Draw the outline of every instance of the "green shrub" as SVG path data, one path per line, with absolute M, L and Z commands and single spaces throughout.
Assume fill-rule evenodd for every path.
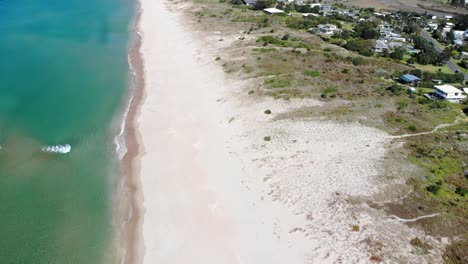
M 422 81 L 419 83 L 419 87 L 428 88 L 433 88 L 434 85 L 432 81 Z
M 435 184 L 432 184 L 426 187 L 426 190 L 429 192 L 433 193 L 435 195 L 438 193 L 441 187 L 441 183 L 440 181 Z
M 463 196 L 468 195 L 468 190 L 467 188 L 457 187 L 455 191 L 455 193 L 460 194 L 458 195 Z
M 337 89 L 333 87 L 326 87 L 328 88 L 324 89 L 321 95 L 322 98 L 327 98 L 329 95 L 331 98 L 335 98 L 337 95 L 336 96 Z
M 420 104 L 424 104 L 422 105 L 427 104 L 433 103 L 431 102 L 433 101 L 425 97 L 420 97 L 422 98 L 418 98 L 418 103 Z
M 402 94 L 404 90 L 402 86 L 398 84 L 394 83 L 396 84 L 391 85 L 390 87 L 386 88 L 386 91 L 390 93 L 391 95 L 395 95 L 397 96 Z
M 408 106 L 408 102 L 406 101 L 398 101 L 397 104 L 397 109 L 400 110 L 404 109 L 405 108 Z
M 414 125 L 410 125 L 409 127 L 408 125 L 408 130 L 410 130 L 412 132 L 416 132 L 418 130 L 416 126 Z
M 364 63 L 364 59 L 361 57 L 354 57 L 352 61 L 353 65 L 362 65 Z

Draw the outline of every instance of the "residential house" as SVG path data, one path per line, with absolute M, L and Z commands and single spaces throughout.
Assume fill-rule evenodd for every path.
M 337 28 L 337 26 L 333 24 L 319 24 L 317 28 L 317 32 L 321 34 L 332 35 L 336 32 L 338 33 L 341 32 L 341 29 Z
M 453 42 L 454 45 L 459 46 L 463 46 L 464 44 L 464 42 L 462 40 L 458 39 L 454 39 Z
M 322 5 L 321 8 L 322 11 L 325 12 L 332 12 L 334 10 L 332 6 L 330 5 Z
M 376 53 L 381 53 L 385 51 L 383 50 L 388 50 L 389 48 L 389 47 L 385 41 L 386 40 L 376 40 L 374 45 L 373 46 L 373 51 Z
M 463 40 L 464 38 L 465 31 L 461 30 L 455 30 L 454 29 L 453 34 L 456 40 L 457 39 Z
M 391 42 L 387 42 L 388 47 L 392 49 L 396 49 L 404 46 L 404 43 L 403 42 L 393 41 L 389 41 Z
M 468 59 L 468 52 L 463 52 L 463 50 L 460 54 L 459 58 L 460 60 L 464 60 Z
M 461 90 L 458 89 L 450 85 L 445 84 L 445 85 L 434 86 L 434 96 L 439 99 L 444 100 L 451 102 L 458 103 L 466 97 Z
M 265 11 L 263 12 L 265 12 L 270 15 L 279 14 L 281 14 L 285 12 L 281 10 L 276 8 L 267 8 L 263 10 Z
M 439 24 L 437 23 L 428 23 L 427 25 L 427 29 L 431 31 L 437 30 L 439 26 Z
M 446 25 L 442 30 L 442 33 L 449 33 L 452 29 L 450 26 Z
M 393 41 L 406 42 L 406 38 L 402 37 L 400 34 L 394 33 L 390 31 L 386 31 L 384 34 L 384 38 L 388 41 Z
M 400 77 L 400 81 L 406 84 L 413 85 L 417 86 L 416 85 L 422 80 L 420 78 L 411 74 L 406 74 Z
M 391 25 L 387 23 L 383 23 L 385 24 L 381 24 L 379 28 L 379 31 L 383 34 L 387 33 L 385 32 L 389 32 L 393 31 L 393 29 Z
M 244 0 L 242 1 L 246 4 L 244 5 L 250 6 L 254 6 L 256 4 L 257 0 Z

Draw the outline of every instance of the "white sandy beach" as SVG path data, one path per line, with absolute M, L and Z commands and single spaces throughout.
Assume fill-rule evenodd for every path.
M 375 184 L 378 173 L 377 166 L 385 154 L 389 136 L 376 129 L 364 127 L 358 124 L 341 124 L 317 120 L 274 121 L 275 115 L 304 106 L 320 106 L 321 102 L 313 100 L 295 100 L 287 102 L 270 99 L 246 99 L 239 95 L 239 87 L 246 84 L 226 79 L 221 67 L 215 64 L 213 53 L 206 49 L 202 40 L 195 38 L 187 26 L 183 26 L 180 13 L 169 11 L 164 0 L 141 0 L 142 12 L 140 24 L 146 96 L 137 122 L 141 138 L 141 182 L 144 200 L 143 237 L 144 248 L 143 262 L 165 264 L 292 263 L 367 263 L 373 252 L 388 256 L 387 260 L 403 259 L 415 263 L 425 263 L 436 256 L 431 255 L 415 258 L 409 255 L 411 248 L 408 241 L 416 236 L 423 236 L 422 231 L 414 230 L 358 202 L 351 203 L 349 197 L 366 197 L 380 192 Z M 375 240 L 384 244 L 381 249 L 375 249 Z M 273 115 L 264 115 L 264 109 L 272 109 Z M 360 232 L 352 231 L 352 225 L 359 225 Z M 271 141 L 264 141 L 264 136 L 271 136 Z

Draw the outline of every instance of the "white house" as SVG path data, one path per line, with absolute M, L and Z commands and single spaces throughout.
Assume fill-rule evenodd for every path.
M 461 30 L 454 30 L 453 33 L 455 39 L 458 39 L 463 40 L 464 38 L 464 36 L 465 32 Z
M 442 30 L 443 33 L 449 33 L 451 31 L 451 27 L 449 26 L 445 26 Z
M 448 20 L 453 19 L 453 15 L 446 15 L 445 14 L 444 19 Z
M 457 103 L 459 102 L 466 97 L 461 90 L 458 89 L 450 85 L 444 84 L 446 85 L 442 85 L 434 86 L 434 94 L 437 98 L 451 102 Z
M 432 30 L 437 30 L 439 25 L 438 23 L 428 23 L 427 27 L 428 27 L 429 30 L 434 31 Z
M 341 31 L 336 25 L 332 24 L 321 24 L 317 26 L 318 33 L 329 35 L 331 35 L 335 33 L 335 32 L 339 32 Z

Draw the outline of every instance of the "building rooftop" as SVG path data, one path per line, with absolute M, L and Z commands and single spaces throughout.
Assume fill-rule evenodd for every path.
M 421 79 L 418 77 L 411 74 L 406 74 L 399 78 L 402 80 L 409 83 L 416 81 L 420 81 Z
M 270 14 L 276 14 L 283 13 L 285 12 L 281 10 L 276 8 L 267 8 L 265 9 L 264 10 L 264 11 Z
M 247 5 L 252 6 L 256 4 L 257 0 L 243 0 L 243 2 Z
M 462 91 L 456 88 L 451 85 L 444 84 L 446 85 L 433 86 L 436 88 L 446 93 L 462 93 Z

